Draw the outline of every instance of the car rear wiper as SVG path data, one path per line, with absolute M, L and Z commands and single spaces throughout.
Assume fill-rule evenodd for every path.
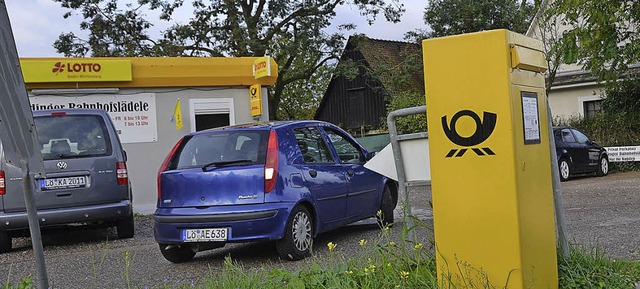
M 202 167 L 202 171 L 206 171 L 210 167 L 216 167 L 214 168 L 222 167 L 230 165 L 239 164 L 251 164 L 254 162 L 253 161 L 245 159 L 241 159 L 239 160 L 225 161 L 221 161 L 209 163 L 205 165 Z

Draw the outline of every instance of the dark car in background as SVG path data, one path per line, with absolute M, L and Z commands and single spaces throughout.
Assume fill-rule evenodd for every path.
M 118 238 L 131 238 L 134 234 L 134 223 L 132 205 L 132 194 L 126 164 L 126 155 L 123 149 L 112 121 L 104 110 L 85 109 L 54 110 L 34 111 L 33 115 L 41 150 L 46 177 L 42 179 L 34 179 L 32 185 L 40 226 L 44 228 L 73 224 L 82 224 L 106 226 L 116 226 Z M 0 252 L 10 251 L 12 246 L 12 237 L 23 234 L 29 227 L 24 199 L 24 183 L 22 170 L 5 160 L 0 141 Z
M 282 259 L 300 260 L 311 253 L 312 241 L 317 234 L 377 215 L 383 226 L 393 222 L 393 213 L 397 200 L 397 183 L 364 167 L 364 163 L 373 156 L 346 132 L 332 124 L 316 121 L 290 121 L 251 124 L 200 131 L 189 134 L 179 140 L 162 165 L 158 174 L 158 201 L 155 216 L 155 238 L 164 257 L 174 263 L 190 261 L 198 251 L 222 247 L 228 242 L 245 242 L 263 240 L 276 240 L 276 249 Z
M 563 127 L 554 128 L 554 136 L 558 161 L 560 176 L 561 181 L 566 181 L 572 176 L 578 174 L 595 173 L 599 176 L 604 176 L 608 174 L 609 170 L 609 160 L 606 150 L 595 142 L 590 139 L 583 133 L 573 128 Z

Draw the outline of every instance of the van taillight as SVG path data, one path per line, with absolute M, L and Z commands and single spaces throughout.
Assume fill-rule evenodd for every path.
M 278 143 L 277 136 L 275 131 L 271 130 L 268 141 L 266 158 L 264 174 L 264 183 L 265 193 L 269 193 L 275 188 L 278 172 Z
M 158 199 L 160 199 L 162 194 L 161 191 L 161 177 L 162 173 L 166 170 L 169 165 L 171 161 L 171 160 L 184 139 L 184 137 L 183 137 L 176 143 L 170 152 L 166 157 L 161 165 L 157 174 L 157 193 Z
M 6 192 L 5 187 L 5 172 L 2 170 L 0 170 L 0 195 L 5 195 Z
M 126 164 L 125 162 L 117 162 L 116 166 L 117 182 L 118 185 L 127 185 L 128 183 L 128 173 L 127 169 Z

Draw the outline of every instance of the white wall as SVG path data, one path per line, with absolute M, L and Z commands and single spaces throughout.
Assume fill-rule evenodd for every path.
M 583 109 L 583 105 L 585 101 L 600 100 L 603 94 L 602 86 L 593 83 L 591 84 L 582 84 L 578 86 L 568 86 L 552 87 L 552 88 L 549 94 L 549 99 L 551 110 L 554 120 L 557 118 L 561 118 L 566 120 L 571 118 L 582 117 L 584 112 Z

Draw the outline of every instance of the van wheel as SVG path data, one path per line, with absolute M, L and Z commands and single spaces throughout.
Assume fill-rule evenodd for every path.
M 308 210 L 302 206 L 297 206 L 291 213 L 286 225 L 284 237 L 276 242 L 276 249 L 279 255 L 282 259 L 293 260 L 299 260 L 311 255 L 313 240 L 313 220 Z
M 134 219 L 133 214 L 125 219 L 118 221 L 116 228 L 119 240 L 120 239 L 125 239 L 134 237 Z
M 563 181 L 563 182 L 568 180 L 570 175 L 570 167 L 568 161 L 565 159 L 561 159 L 559 162 L 559 170 L 560 180 Z
M 606 156 L 602 156 L 600 159 L 599 166 L 597 172 L 597 176 L 605 176 L 608 174 L 609 170 L 609 162 L 607 157 Z
M 12 239 L 9 235 L 7 231 L 3 231 L 1 232 L 0 233 L 0 253 L 5 253 L 11 251 L 12 245 Z
M 190 260 L 194 257 L 196 253 L 193 246 L 189 245 L 181 244 L 159 244 L 160 251 L 165 259 L 173 263 L 181 263 L 186 262 Z
M 394 219 L 394 204 L 390 189 L 386 184 L 383 191 L 381 204 L 379 214 L 382 214 L 377 216 L 378 224 L 382 227 L 392 226 Z

